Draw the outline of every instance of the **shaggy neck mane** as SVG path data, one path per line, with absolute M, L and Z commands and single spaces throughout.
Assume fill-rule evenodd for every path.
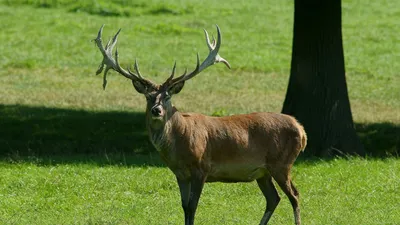
M 162 152 L 160 151 L 165 151 L 169 148 L 168 147 L 172 145 L 172 141 L 170 137 L 171 131 L 173 124 L 177 124 L 175 123 L 177 122 L 173 120 L 178 120 L 181 116 L 180 112 L 174 107 L 173 107 L 167 111 L 167 113 L 166 117 L 162 120 L 153 120 L 150 112 L 146 112 L 146 124 L 150 140 L 157 150 L 157 151 Z

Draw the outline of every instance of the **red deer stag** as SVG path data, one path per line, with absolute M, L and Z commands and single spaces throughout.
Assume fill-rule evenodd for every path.
M 287 115 L 275 113 L 255 113 L 222 117 L 212 117 L 195 113 L 181 113 L 171 104 L 171 96 L 178 93 L 182 90 L 184 83 L 215 63 L 222 62 L 230 69 L 229 63 L 218 54 L 221 44 L 221 33 L 217 25 L 217 40 L 210 41 L 207 31 L 204 30 L 207 44 L 210 52 L 206 59 L 200 64 L 198 54 L 196 68 L 190 73 L 174 78 L 176 62 L 169 77 L 161 86 L 141 76 L 136 59 L 134 66 L 134 71 L 123 69 L 118 62 L 118 50 L 115 51 L 115 58 L 112 57 L 113 48 L 116 44 L 119 31 L 104 47 L 101 38 L 104 24 L 100 29 L 97 37 L 94 41 L 104 57 L 96 74 L 100 74 L 104 70 L 103 89 L 106 84 L 106 75 L 110 68 L 131 80 L 136 91 L 145 95 L 147 101 L 146 118 L 147 128 L 150 140 L 160 154 L 163 160 L 176 176 L 181 196 L 181 201 L 184 213 L 185 225 L 193 225 L 196 210 L 203 187 L 205 182 L 250 182 L 256 180 L 258 185 L 266 199 L 266 209 L 260 223 L 263 225 L 267 224 L 279 202 L 280 198 L 272 180 L 273 178 L 288 197 L 293 207 L 295 224 L 300 225 L 299 193 L 291 180 L 290 173 L 292 166 L 300 152 L 305 149 L 307 138 L 304 129 L 293 117 Z

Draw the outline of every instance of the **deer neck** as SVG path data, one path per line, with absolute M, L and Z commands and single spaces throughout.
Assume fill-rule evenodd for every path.
M 173 120 L 180 119 L 181 117 L 180 113 L 175 107 L 171 107 L 167 112 L 163 120 L 154 120 L 151 116 L 151 114 L 147 108 L 146 117 L 146 122 L 148 133 L 150 140 L 154 146 L 158 151 L 168 151 L 172 143 L 171 133 L 173 124 L 174 124 Z

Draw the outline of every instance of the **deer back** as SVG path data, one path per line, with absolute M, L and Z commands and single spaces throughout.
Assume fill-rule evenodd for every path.
M 211 168 L 215 165 L 228 164 L 236 164 L 247 163 L 253 165 L 262 165 L 269 161 L 273 161 L 285 164 L 293 163 L 300 151 L 304 149 L 306 140 L 304 129 L 293 117 L 287 115 L 274 113 L 256 113 L 223 117 L 211 117 L 200 114 L 192 113 L 180 113 L 171 117 L 168 132 L 165 136 L 168 148 L 164 149 L 163 157 L 170 166 L 175 167 L 183 167 L 195 165 L 206 168 Z

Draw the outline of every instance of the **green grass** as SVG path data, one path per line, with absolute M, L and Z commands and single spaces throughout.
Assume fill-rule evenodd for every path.
M 106 93 L 101 91 L 101 78 L 92 76 L 102 58 L 92 41 L 102 23 L 106 25 L 103 37 L 108 38 L 121 27 L 122 31 L 119 42 L 121 65 L 129 65 L 137 56 L 142 72 L 149 78 L 161 83 L 169 74 L 174 61 L 178 59 L 178 73 L 183 72 L 185 67 L 194 68 L 196 51 L 203 57 L 208 53 L 201 34 L 204 27 L 215 34 L 213 24 L 217 23 L 223 31 L 223 43 L 221 54 L 231 62 L 233 69 L 228 71 L 221 64 L 211 68 L 195 79 L 187 83 L 183 92 L 175 98 L 175 103 L 183 110 L 210 114 L 224 108 L 229 114 L 256 111 L 280 111 L 287 86 L 291 48 L 293 9 L 292 1 L 277 2 L 269 1 L 262 4 L 256 1 L 248 2 L 237 1 L 227 4 L 209 1 L 199 5 L 196 1 L 173 2 L 153 1 L 130 3 L 126 1 L 96 1 L 79 4 L 83 7 L 92 4 L 92 8 L 101 7 L 116 11 L 115 7 L 147 12 L 129 16 L 102 16 L 82 10 L 76 12 L 69 10 L 77 4 L 72 1 L 2 1 L 11 3 L 1 5 L 0 16 L 3 22 L 0 40 L 4 44 L 0 58 L 2 85 L 0 101 L 4 104 L 44 105 L 49 107 L 76 108 L 88 110 L 123 110 L 142 111 L 144 99 L 132 90 L 131 84 L 119 76 L 110 81 Z M 343 29 L 349 91 L 355 120 L 363 123 L 388 122 L 399 123 L 400 95 L 398 90 L 400 65 L 396 62 L 400 51 L 397 21 L 399 11 L 394 0 L 371 7 L 369 2 L 360 3 L 345 1 L 343 5 Z M 157 8 L 171 8 L 159 11 L 165 13 L 147 13 Z M 170 10 L 187 11 L 186 13 L 170 14 Z
M 0 223 L 5 224 L 150 224 L 183 224 L 183 217 L 178 188 L 172 173 L 167 168 L 148 166 L 132 161 L 99 165 L 93 162 L 82 163 L 44 162 L 33 161 L 29 163 L 0 163 Z M 397 224 L 400 218 L 398 209 L 400 180 L 396 171 L 400 171 L 400 165 L 396 159 L 378 160 L 369 160 L 353 158 L 349 160 L 339 159 L 331 161 L 307 161 L 298 163 L 293 174 L 294 180 L 301 194 L 302 219 L 304 224 Z M 265 201 L 255 182 L 242 184 L 226 184 L 218 183 L 206 184 L 199 206 L 196 218 L 197 224 L 258 224 L 264 211 Z M 289 201 L 280 190 L 282 199 L 271 220 L 271 224 L 292 224 L 293 216 Z
M 216 65 L 187 83 L 182 92 L 172 99 L 180 110 L 220 115 L 264 111 L 280 111 L 285 95 L 289 73 L 293 17 L 293 1 L 232 1 L 228 3 L 213 1 L 144 1 L 0 0 L 0 18 L 2 25 L 0 36 L 0 153 L 0 224 L 181 224 L 183 215 L 174 177 L 160 160 L 147 139 L 144 121 L 145 99 L 134 91 L 130 82 L 115 73 L 111 74 L 106 91 L 102 91 L 102 78 L 93 76 L 102 57 L 92 41 L 101 25 L 105 23 L 104 38 L 109 38 L 122 27 L 118 45 L 121 65 L 128 66 L 137 56 L 143 75 L 160 83 L 169 76 L 174 61 L 178 60 L 178 73 L 194 68 L 196 52 L 203 58 L 207 53 L 202 31 L 203 27 L 215 34 L 215 23 L 221 27 L 223 38 L 221 53 L 232 65 L 232 70 L 225 69 L 223 65 Z M 398 155 L 400 147 L 400 66 L 398 62 L 400 50 L 399 26 L 400 12 L 397 1 L 357 1 L 343 0 L 343 32 L 348 88 L 356 128 L 369 154 L 376 156 Z M 303 224 L 396 224 L 400 219 L 398 210 L 399 160 L 396 156 L 383 159 L 345 159 L 300 161 L 295 165 L 294 179 L 301 193 Z M 201 200 L 196 221 L 200 224 L 258 224 L 266 204 L 255 183 L 245 184 L 207 184 Z M 290 224 L 294 220 L 289 201 L 284 197 L 270 224 Z
M 64 152 L 95 151 L 104 143 L 95 136 L 93 141 L 85 142 L 85 137 L 91 136 L 89 127 L 77 132 L 79 136 L 70 132 L 96 113 L 105 115 L 97 118 L 97 122 L 84 124 L 104 133 L 96 133 L 110 139 L 110 145 L 103 146 L 103 150 L 112 148 L 113 139 L 121 139 L 118 133 L 123 133 L 128 140 L 132 130 L 127 124 L 115 133 L 106 133 L 110 129 L 118 129 L 113 123 L 109 123 L 111 127 L 99 125 L 105 120 L 109 121 L 123 119 L 119 122 L 127 123 L 130 117 L 134 117 L 134 125 L 143 122 L 137 114 L 144 111 L 145 99 L 135 92 L 129 81 L 114 73 L 109 76 L 109 84 L 106 91 L 102 91 L 102 78 L 93 76 L 102 57 L 92 41 L 102 23 L 106 25 L 103 38 L 111 37 L 121 26 L 122 30 L 118 43 L 121 65 L 130 65 L 137 56 L 143 75 L 158 82 L 164 81 L 170 73 L 174 60 L 178 60 L 178 73 L 183 72 L 185 67 L 192 69 L 195 64 L 195 55 L 198 51 L 203 58 L 207 53 L 202 32 L 203 27 L 215 34 L 215 22 L 221 27 L 223 35 L 221 55 L 230 61 L 233 69 L 228 71 L 223 65 L 216 65 L 194 79 L 187 82 L 183 91 L 172 99 L 179 110 L 221 115 L 265 111 L 281 111 L 288 80 L 291 48 L 293 7 L 292 1 L 277 2 L 269 1 L 264 3 L 235 1 L 229 4 L 223 4 L 210 1 L 199 5 L 196 1 L 173 2 L 157 1 L 56 1 L 2 0 L 0 4 L 0 18 L 3 22 L 0 40 L 3 45 L 0 57 L 1 77 L 0 100 L 3 116 L 11 120 L 0 120 L 5 138 L 0 140 L 8 151 L 26 152 L 31 151 L 38 152 L 57 153 L 60 148 L 48 149 L 48 137 L 41 130 L 51 128 L 52 136 L 59 136 L 57 144 L 64 145 Z M 368 152 L 375 155 L 398 154 L 400 143 L 400 91 L 400 66 L 397 59 L 400 51 L 399 28 L 396 22 L 400 12 L 394 1 L 387 1 L 383 3 L 343 1 L 343 29 L 349 94 L 357 131 L 362 136 Z M 139 151 L 151 149 L 143 136 L 134 139 L 140 144 L 117 144 L 117 150 L 124 146 L 123 151 Z M 63 111 L 61 117 L 67 121 L 71 128 L 64 128 L 67 122 L 59 121 L 59 127 L 54 128 L 53 119 L 48 119 L 54 109 Z M 33 134 L 27 132 L 22 140 L 8 138 L 24 127 L 39 131 Z M 81 139 L 80 145 L 68 145 L 68 141 L 76 142 L 76 138 Z M 132 134 L 143 133 L 143 123 Z M 41 122 L 22 119 L 32 117 Z M 375 145 L 377 139 L 385 145 Z M 124 119 L 118 118 L 121 111 Z

